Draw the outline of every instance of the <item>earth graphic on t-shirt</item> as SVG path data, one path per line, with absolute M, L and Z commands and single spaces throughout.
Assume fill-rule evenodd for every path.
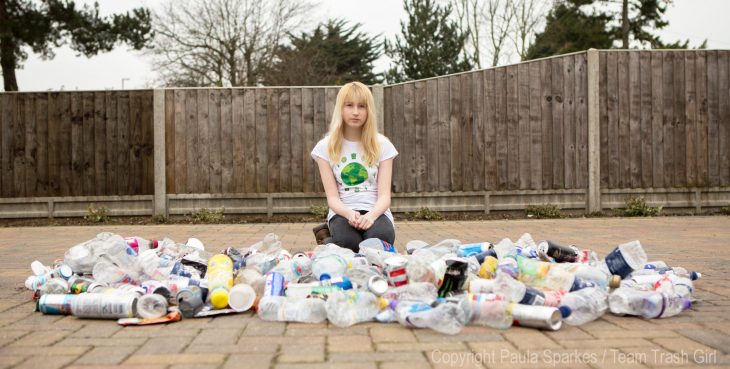
M 353 161 L 347 164 L 343 169 L 341 173 L 341 178 L 343 183 L 349 186 L 355 186 L 360 184 L 364 182 L 368 179 L 368 171 L 361 163 Z M 343 163 L 347 162 L 347 158 L 343 156 L 341 160 Z M 352 156 L 352 160 L 356 159 L 356 154 L 354 153 L 350 155 Z

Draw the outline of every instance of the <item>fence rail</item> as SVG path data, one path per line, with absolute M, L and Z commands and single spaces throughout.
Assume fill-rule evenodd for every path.
M 394 164 L 393 194 L 438 194 L 438 205 L 448 207 L 448 193 L 515 193 L 537 191 L 579 190 L 590 210 L 601 209 L 601 194 L 612 196 L 609 203 L 615 204 L 616 190 L 686 189 L 690 193 L 716 187 L 711 204 L 718 204 L 730 183 L 730 50 L 655 51 L 591 50 L 506 66 L 385 86 L 373 86 L 382 132 L 391 139 L 401 154 Z M 309 153 L 328 128 L 338 87 L 174 88 L 164 90 L 0 93 L 0 197 L 5 200 L 21 198 L 93 198 L 155 195 L 156 212 L 169 212 L 168 202 L 190 201 L 186 196 L 199 194 L 248 196 L 259 195 L 293 196 L 323 192 L 317 169 Z

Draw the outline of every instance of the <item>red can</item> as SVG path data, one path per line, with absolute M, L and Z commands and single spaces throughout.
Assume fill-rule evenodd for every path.
M 394 256 L 388 258 L 384 260 L 384 266 L 383 268 L 389 285 L 396 287 L 404 285 L 408 283 L 408 278 L 406 272 L 407 259 L 401 256 Z

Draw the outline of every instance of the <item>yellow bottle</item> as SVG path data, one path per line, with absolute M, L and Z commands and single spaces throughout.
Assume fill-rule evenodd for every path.
M 225 309 L 228 305 L 228 299 L 229 291 L 233 285 L 233 262 L 227 255 L 221 254 L 217 254 L 210 258 L 208 262 L 207 276 L 210 302 L 214 309 Z

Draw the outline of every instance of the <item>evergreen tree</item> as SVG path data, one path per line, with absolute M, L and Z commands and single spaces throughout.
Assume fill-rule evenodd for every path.
M 345 20 L 336 19 L 320 25 L 310 34 L 302 32 L 300 36 L 290 35 L 290 45 L 282 45 L 277 52 L 276 56 L 277 60 L 265 75 L 265 83 L 269 85 L 288 85 L 293 86 L 316 85 L 338 85 L 353 81 L 359 81 L 366 84 L 375 84 L 382 81 L 382 77 L 374 73 L 372 63 L 382 55 L 382 45 L 378 40 L 378 36 L 370 37 L 365 32 L 359 32 L 360 24 L 349 26 Z
M 470 70 L 472 65 L 464 47 L 468 34 L 461 32 L 457 22 L 451 19 L 452 8 L 450 4 L 443 6 L 437 5 L 434 0 L 404 0 L 404 7 L 408 15 L 408 23 L 401 21 L 401 37 L 396 36 L 395 42 L 391 43 L 387 41 L 385 46 L 386 54 L 392 58 L 395 64 L 388 72 L 386 78 L 390 82 L 400 82 L 408 80 L 427 78 Z
M 620 41 L 621 48 L 628 49 L 632 40 L 648 46 L 654 49 L 665 48 L 679 48 L 684 49 L 689 48 L 689 41 L 677 41 L 670 43 L 664 42 L 653 32 L 664 28 L 669 24 L 665 17 L 666 8 L 671 4 L 671 0 L 620 0 L 621 10 L 613 14 L 614 17 L 621 20 L 618 25 L 611 27 L 610 31 L 613 35 L 615 40 Z M 615 4 L 615 0 L 602 0 L 603 3 L 611 3 Z M 697 48 L 706 48 L 706 41 Z
M 526 60 L 573 52 L 585 50 L 590 48 L 605 49 L 611 48 L 614 39 L 612 33 L 608 30 L 607 25 L 611 18 L 605 14 L 596 12 L 591 15 L 586 15 L 580 10 L 581 6 L 591 4 L 593 0 L 570 0 L 562 2 L 558 2 L 548 15 L 546 21 L 546 26 L 543 32 L 537 34 L 534 42 L 528 49 Z
M 98 5 L 78 7 L 73 0 L 0 0 L 0 63 L 2 67 L 5 91 L 17 91 L 18 87 L 15 72 L 27 58 L 27 48 L 47 59 L 54 58 L 53 48 L 69 42 L 72 49 L 86 56 L 92 56 L 102 52 L 111 51 L 118 42 L 126 43 L 137 49 L 142 49 L 151 39 L 150 12 L 143 8 L 138 8 L 124 14 L 115 14 L 109 17 L 100 17 Z

